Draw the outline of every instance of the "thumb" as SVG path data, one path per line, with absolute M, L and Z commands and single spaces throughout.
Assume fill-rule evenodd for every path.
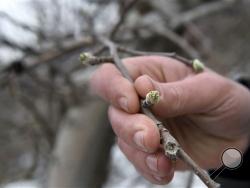
M 155 114 L 161 117 L 173 117 L 181 115 L 198 113 L 207 112 L 208 109 L 214 108 L 216 99 L 222 98 L 217 95 L 221 95 L 221 86 L 216 80 L 212 81 L 213 78 L 200 74 L 201 76 L 197 75 L 197 76 L 190 77 L 183 80 L 173 82 L 165 83 L 161 83 L 154 80 L 148 76 L 144 75 L 139 77 L 135 80 L 135 87 L 139 95 L 144 98 L 149 91 L 154 90 L 158 90 L 160 93 L 160 102 L 152 107 Z M 210 82 L 211 80 L 211 84 L 204 84 Z

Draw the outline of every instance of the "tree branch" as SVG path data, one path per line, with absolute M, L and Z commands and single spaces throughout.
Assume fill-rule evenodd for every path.
M 170 29 L 166 27 L 162 28 L 158 27 L 154 27 L 150 26 L 146 29 L 153 33 L 161 36 L 169 40 L 174 44 L 178 46 L 186 55 L 192 58 L 199 58 L 200 56 L 198 52 L 183 38 L 174 32 Z
M 37 55 L 40 53 L 37 50 L 30 46 L 24 45 L 23 44 L 21 45 L 5 38 L 0 37 L 0 44 L 3 45 L 7 46 L 9 47 L 20 51 L 27 55 L 29 54 L 30 55 Z
M 126 18 L 128 14 L 127 14 L 133 7 L 138 1 L 139 0 L 131 0 L 125 7 L 125 9 L 124 7 L 117 23 L 113 28 L 110 34 L 110 38 L 112 39 L 116 37 L 115 36 L 119 29 L 121 25 L 122 25 Z
M 152 56 L 152 55 L 168 57 L 173 58 L 179 61 L 192 68 L 195 72 L 199 72 L 203 70 L 204 69 L 204 65 L 197 59 L 192 60 L 181 56 L 174 52 L 166 53 L 168 52 L 152 52 L 138 51 L 134 50 L 121 46 L 118 45 L 113 42 L 112 43 L 116 46 L 117 50 L 117 51 L 121 52 L 126 53 L 132 56 Z M 112 56 L 108 57 L 97 57 L 91 54 L 82 52 L 80 56 L 80 61 L 85 65 L 96 65 L 108 62 L 114 63 L 115 61 L 113 57 Z
M 207 3 L 205 3 L 197 7 L 186 12 L 180 14 L 172 19 L 169 25 L 170 25 L 171 28 L 175 29 L 184 24 L 205 16 L 219 11 L 230 7 L 235 3 L 238 2 L 235 0 L 218 0 L 218 1 Z

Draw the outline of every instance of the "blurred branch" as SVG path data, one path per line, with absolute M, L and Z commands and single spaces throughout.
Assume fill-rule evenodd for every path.
M 55 114 L 54 103 L 56 95 L 56 90 L 55 92 L 56 86 L 56 78 L 57 72 L 55 68 L 50 64 L 48 68 L 48 74 L 50 85 L 48 94 L 47 99 L 47 117 L 49 125 L 53 125 L 54 123 Z
M 40 130 L 41 130 L 43 134 L 42 134 L 46 139 L 51 149 L 52 148 L 53 148 L 55 138 L 55 134 L 54 132 L 49 125 L 48 121 L 46 119 L 41 113 L 33 102 L 30 98 L 24 95 L 20 94 L 18 94 L 18 98 L 20 102 L 33 116 L 37 122 L 40 126 Z
M 177 34 L 173 31 L 169 29 L 166 27 L 162 28 L 149 26 L 148 25 L 147 30 L 148 30 L 153 33 L 161 36 L 169 40 L 174 44 L 176 45 L 191 58 L 200 58 L 200 56 L 198 52 L 190 45 L 189 44 L 186 40 Z
M 132 30 L 136 29 L 136 32 L 141 31 L 147 31 L 151 33 L 153 37 L 154 36 L 159 36 L 169 41 L 173 44 L 179 49 L 183 51 L 185 54 L 186 55 L 191 58 L 200 58 L 200 53 L 191 45 L 188 42 L 185 38 L 179 35 L 175 32 L 170 29 L 166 26 L 164 25 L 160 25 L 157 23 L 153 23 L 150 25 L 147 24 L 143 25 L 138 24 L 136 28 L 128 28 L 126 29 Z
M 10 16 L 10 15 L 4 12 L 0 11 L 0 18 L 4 19 L 16 26 L 26 31 L 31 32 L 37 34 L 37 33 L 42 34 L 42 31 L 37 27 L 28 25 L 28 24 L 18 21 Z
M 209 37 L 205 35 L 197 25 L 191 22 L 185 25 L 184 31 L 185 30 L 184 34 L 184 38 L 193 46 L 194 46 L 194 48 L 198 50 L 199 54 L 201 54 L 202 57 L 208 57 L 210 54 L 212 49 L 211 49 Z
M 128 14 L 128 13 L 134 6 L 139 0 L 130 0 L 126 6 L 125 4 L 125 6 L 122 10 L 121 14 L 117 23 L 113 28 L 111 32 L 110 33 L 110 38 L 113 39 L 114 39 L 116 34 L 121 26 L 124 22 Z
M 0 87 L 4 86 L 7 80 L 5 76 L 1 73 L 11 73 L 9 72 L 22 73 L 32 71 L 40 66 L 51 62 L 60 58 L 60 57 L 69 55 L 74 52 L 90 46 L 93 44 L 93 41 L 89 39 L 81 39 L 83 40 L 76 41 L 69 45 L 64 47 L 60 50 L 49 50 L 43 53 L 36 57 L 32 58 L 28 57 L 20 61 L 13 61 L 15 62 L 9 64 L 0 70 L 0 73 L 2 75 Z
M 27 55 L 37 55 L 40 53 L 35 49 L 34 48 L 34 47 L 29 46 L 22 44 L 15 43 L 15 42 L 10 40 L 6 38 L 2 38 L 4 37 L 2 35 L 0 38 L 0 45 L 3 45 L 13 49 L 19 50 L 20 51 Z
M 193 9 L 186 11 L 188 12 L 180 13 L 178 16 L 174 17 L 170 20 L 170 24 L 169 24 L 171 28 L 175 29 L 182 25 L 208 15 L 222 10 L 233 6 L 239 0 L 218 0 L 214 2 L 205 3 Z
M 58 50 L 50 49 L 43 53 L 39 56 L 33 59 L 26 61 L 31 61 L 29 62 L 30 66 L 27 68 L 30 70 L 44 64 L 49 63 L 53 61 L 58 59 L 63 56 L 67 56 L 74 52 L 75 52 L 84 48 L 86 48 L 92 45 L 93 43 L 92 39 L 87 38 L 83 38 L 85 39 L 78 40 L 67 46 L 62 46 L 60 50 Z
M 151 55 L 159 56 L 168 57 L 176 59 L 180 61 L 186 65 L 192 68 L 193 66 L 193 60 L 191 60 L 181 56 L 174 52 L 166 53 L 168 52 L 149 52 L 133 50 L 129 48 L 122 46 L 119 45 L 114 43 L 116 45 L 117 51 L 125 53 L 131 56 L 153 56 Z M 80 59 L 84 65 L 97 65 L 108 62 L 113 63 L 115 62 L 113 57 L 112 56 L 102 57 L 96 57 L 95 54 L 91 55 L 90 53 L 90 57 L 83 57 L 86 56 L 86 53 L 82 53 L 84 54 L 81 54 Z M 87 60 L 85 62 L 85 59 L 89 59 Z

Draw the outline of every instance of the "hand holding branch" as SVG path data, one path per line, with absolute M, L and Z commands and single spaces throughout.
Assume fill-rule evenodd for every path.
M 187 66 L 179 61 L 171 58 L 159 56 L 144 56 L 125 59 L 122 63 L 119 57 L 117 48 L 112 42 L 103 40 L 103 43 L 110 49 L 112 62 L 114 62 L 116 66 L 112 64 L 105 64 L 96 71 L 91 81 L 92 89 L 99 95 L 111 103 L 109 111 L 109 116 L 113 129 L 118 137 L 118 143 L 121 149 L 127 157 L 141 174 L 153 183 L 162 184 L 169 182 L 172 178 L 175 170 L 184 170 L 191 167 L 200 177 L 208 187 L 219 187 L 199 166 L 205 169 L 215 168 L 221 165 L 220 157 L 223 151 L 229 147 L 235 147 L 243 151 L 247 147 L 249 127 L 247 126 L 250 120 L 246 114 L 250 109 L 250 99 L 249 92 L 243 87 L 207 69 L 198 74 Z M 145 98 L 148 93 L 154 90 L 159 91 L 161 96 L 160 102 L 152 107 L 153 114 L 148 108 L 141 108 L 142 102 L 141 98 Z M 172 156 L 177 156 L 176 163 L 171 156 L 171 150 L 177 148 L 176 152 Z M 140 109 L 147 115 L 139 114 Z M 163 148 L 161 147 L 160 140 L 162 136 Z M 168 143 L 174 143 L 173 148 Z M 170 158 L 165 158 L 166 153 Z

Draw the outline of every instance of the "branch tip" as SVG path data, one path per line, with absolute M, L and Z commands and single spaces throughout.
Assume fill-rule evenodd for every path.
M 205 65 L 198 59 L 194 59 L 192 62 L 192 67 L 193 69 L 196 73 L 203 72 L 205 68 Z
M 160 99 L 160 95 L 159 91 L 155 90 L 148 92 L 144 101 L 143 102 L 143 107 L 149 107 L 155 104 L 159 103 Z
M 86 52 L 82 52 L 84 53 L 81 53 L 79 58 L 82 64 L 83 63 L 84 63 L 89 60 L 94 58 L 94 56 L 90 53 Z

